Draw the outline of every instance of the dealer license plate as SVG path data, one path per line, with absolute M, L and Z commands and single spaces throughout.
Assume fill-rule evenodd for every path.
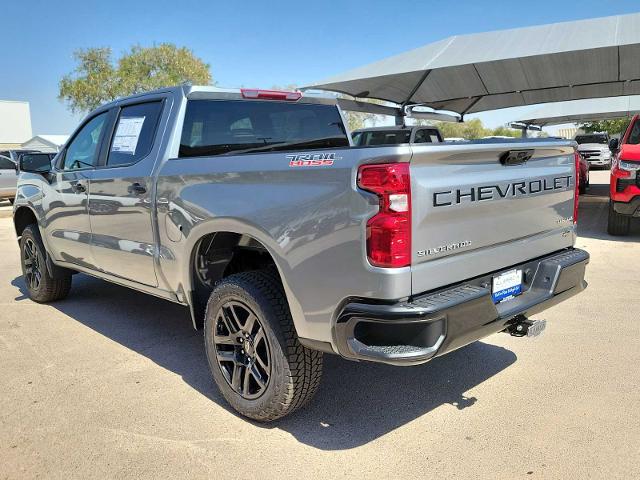
M 492 297 L 495 304 L 512 298 L 518 295 L 522 292 L 522 270 L 515 269 L 503 273 L 497 276 L 493 277 Z

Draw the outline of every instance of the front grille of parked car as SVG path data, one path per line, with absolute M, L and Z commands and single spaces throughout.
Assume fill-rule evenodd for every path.
M 596 157 L 601 155 L 601 152 L 599 151 L 582 151 L 580 152 L 585 159 L 589 159 L 591 157 Z

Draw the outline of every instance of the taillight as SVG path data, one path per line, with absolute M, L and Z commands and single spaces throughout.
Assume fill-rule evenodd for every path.
M 249 89 L 241 89 L 242 98 L 253 99 L 275 100 L 288 101 L 297 101 L 302 97 L 302 93 L 298 91 L 283 91 L 271 90 Z
M 395 268 L 409 266 L 411 262 L 411 205 L 410 172 L 408 163 L 363 165 L 359 168 L 358 177 L 358 187 L 376 194 L 379 199 L 379 212 L 367 221 L 367 255 L 370 263 L 375 266 Z
M 573 222 L 576 225 L 578 220 L 579 202 L 579 192 L 580 174 L 580 170 L 581 156 L 576 150 L 575 155 L 575 184 L 574 199 Z

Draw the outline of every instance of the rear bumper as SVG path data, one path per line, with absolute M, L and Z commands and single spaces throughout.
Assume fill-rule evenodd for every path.
M 613 207 L 615 212 L 622 215 L 640 217 L 640 196 L 636 196 L 628 202 L 613 201 Z
M 388 303 L 355 300 L 346 304 L 338 316 L 333 333 L 339 354 L 346 358 L 357 360 L 366 360 L 396 365 L 413 365 L 422 363 L 492 334 L 503 330 L 516 321 L 516 317 L 534 315 L 582 291 L 587 285 L 584 280 L 585 268 L 589 260 L 588 252 L 576 249 L 569 249 L 503 270 L 507 271 L 516 268 L 523 270 L 523 293 L 513 299 L 497 304 L 492 302 L 491 287 L 492 276 L 501 272 L 496 272 L 436 291 L 416 296 L 406 302 Z

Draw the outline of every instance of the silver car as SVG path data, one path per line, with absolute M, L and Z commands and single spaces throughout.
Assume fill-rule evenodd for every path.
M 12 203 L 13 203 L 16 191 L 17 183 L 17 174 L 16 163 L 11 159 L 9 157 L 0 155 L 0 199 L 7 199 Z

